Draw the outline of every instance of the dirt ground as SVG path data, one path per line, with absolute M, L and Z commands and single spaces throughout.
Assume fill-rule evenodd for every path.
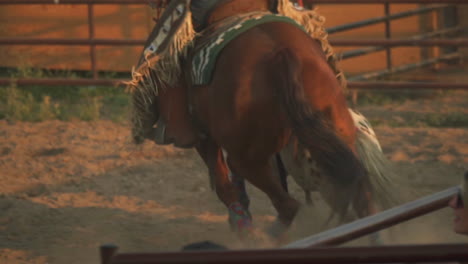
M 139 148 L 130 143 L 128 126 L 105 121 L 93 122 L 68 122 L 52 121 L 37 123 L 10 123 L 0 120 L 0 263 L 16 264 L 25 263 L 99 263 L 98 246 L 107 243 L 117 244 L 122 252 L 139 251 L 165 251 L 178 250 L 185 244 L 198 241 L 211 240 L 233 248 L 245 247 L 228 228 L 226 210 L 209 187 L 207 171 L 201 160 L 193 150 L 176 149 L 170 146 L 158 146 L 148 142 Z M 375 128 L 385 154 L 395 166 L 396 175 L 410 183 L 396 190 L 409 200 L 438 191 L 459 183 L 462 175 L 468 168 L 468 128 L 389 127 L 384 125 Z M 462 242 L 468 240 L 451 232 L 452 215 L 448 208 L 397 226 L 382 233 L 386 244 L 396 244 Z M 403 118 L 406 112 L 449 110 L 467 114 L 468 95 L 459 91 L 448 96 L 441 96 L 401 103 L 388 104 L 384 107 L 371 106 L 360 109 L 367 115 L 382 115 L 386 118 Z M 327 209 L 318 195 L 313 195 L 317 207 L 306 208 L 290 233 L 291 241 L 331 227 L 324 225 Z M 262 229 L 274 220 L 275 213 L 266 196 L 249 185 L 255 224 Z M 304 202 L 303 195 L 295 184 L 290 180 L 293 195 Z M 269 243 L 259 243 L 256 247 L 269 247 Z

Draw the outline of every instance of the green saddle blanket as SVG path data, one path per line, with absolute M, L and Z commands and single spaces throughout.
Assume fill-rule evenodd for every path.
M 258 12 L 228 18 L 202 32 L 202 36 L 196 42 L 191 62 L 191 79 L 192 85 L 208 85 L 211 81 L 213 72 L 218 55 L 229 42 L 244 32 L 260 24 L 271 22 L 284 22 L 293 24 L 305 31 L 296 21 L 288 17 L 269 13 Z

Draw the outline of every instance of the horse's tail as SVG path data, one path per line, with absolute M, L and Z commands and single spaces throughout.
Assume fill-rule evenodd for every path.
M 367 119 L 361 114 L 349 108 L 349 110 L 357 127 L 357 135 L 356 146 L 359 157 L 367 171 L 369 190 L 374 200 L 381 206 L 385 208 L 390 208 L 400 203 L 401 197 L 397 197 L 394 191 L 397 180 L 389 161 L 383 153 L 381 147 L 373 129 Z
M 280 97 L 280 102 L 286 113 L 294 134 L 302 145 L 309 151 L 312 159 L 319 165 L 319 169 L 337 186 L 345 187 L 343 189 L 348 191 L 347 198 L 351 201 L 351 195 L 354 195 L 355 188 L 349 188 L 365 177 L 365 170 L 361 163 L 350 148 L 345 143 L 335 132 L 333 126 L 324 113 L 312 108 L 305 98 L 302 77 L 303 70 L 301 60 L 289 49 L 285 48 L 278 51 L 274 56 L 273 62 L 270 66 L 274 67 L 272 76 L 278 97 Z M 340 209 L 347 210 L 348 203 Z M 340 201 L 346 201 L 345 197 L 340 197 Z M 343 217 L 344 212 L 340 212 Z

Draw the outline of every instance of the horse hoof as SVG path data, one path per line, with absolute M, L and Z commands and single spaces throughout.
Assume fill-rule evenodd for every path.
M 231 218 L 229 218 L 229 222 L 231 230 L 231 231 L 241 233 L 250 232 L 248 231 L 252 230 L 253 226 L 251 219 L 247 218 L 237 219 L 235 220 Z
M 251 215 L 249 211 L 244 209 L 239 203 L 233 203 L 229 208 L 229 223 L 232 231 L 236 231 L 242 234 L 245 230 L 250 231 L 252 228 L 252 219 Z
M 236 232 L 241 229 L 248 229 L 252 227 L 253 223 L 250 213 L 248 213 L 246 217 L 244 216 L 239 217 L 238 215 L 229 214 L 229 216 L 228 220 L 230 228 L 232 232 Z

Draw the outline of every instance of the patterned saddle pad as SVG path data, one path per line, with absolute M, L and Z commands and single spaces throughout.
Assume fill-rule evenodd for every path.
M 255 12 L 251 13 L 227 18 L 220 22 L 213 25 L 202 32 L 200 37 L 195 41 L 194 51 L 191 62 L 191 79 L 192 85 L 208 85 L 211 81 L 214 68 L 218 55 L 229 42 L 244 32 L 260 24 L 271 22 L 283 22 L 292 24 L 304 30 L 296 21 L 288 17 L 264 12 Z

